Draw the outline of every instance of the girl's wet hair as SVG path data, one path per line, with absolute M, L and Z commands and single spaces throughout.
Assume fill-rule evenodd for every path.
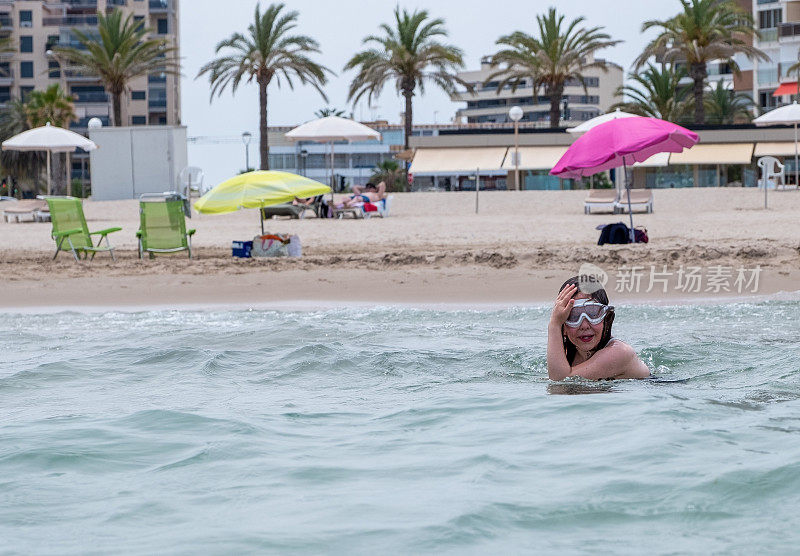
M 582 292 L 580 288 L 581 284 L 578 276 L 574 276 L 565 281 L 559 289 L 559 293 L 570 284 L 578 288 L 577 293 L 583 293 L 590 295 L 591 299 L 605 305 L 609 305 L 609 300 L 606 292 L 602 287 L 593 292 Z M 610 308 L 603 322 L 603 330 L 600 341 L 591 354 L 595 353 L 606 346 L 611 338 L 611 331 L 614 318 L 614 310 Z M 577 347 L 571 342 L 563 332 L 562 326 L 562 334 L 563 344 L 568 362 L 571 366 L 577 351 Z

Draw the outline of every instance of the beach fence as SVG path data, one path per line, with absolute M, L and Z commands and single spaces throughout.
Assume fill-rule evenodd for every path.
M 187 131 L 185 126 L 134 126 L 89 129 L 89 138 L 100 147 L 90 153 L 92 194 L 93 200 L 111 200 L 134 199 L 145 193 L 159 193 L 178 190 L 180 171 L 187 166 Z

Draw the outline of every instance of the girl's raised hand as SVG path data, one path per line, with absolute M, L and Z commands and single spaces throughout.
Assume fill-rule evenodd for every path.
M 579 288 L 575 285 L 570 284 L 565 287 L 558 295 L 555 302 L 551 316 L 551 323 L 560 327 L 565 323 L 570 313 L 574 303 L 572 298 Z

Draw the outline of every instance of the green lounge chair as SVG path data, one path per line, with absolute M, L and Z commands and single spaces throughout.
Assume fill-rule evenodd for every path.
M 190 259 L 192 257 L 191 248 L 191 238 L 196 229 L 186 229 L 184 203 L 180 195 L 163 195 L 149 194 L 140 196 L 140 228 L 136 234 L 139 241 L 139 258 L 143 257 L 144 252 L 148 252 L 151 259 L 158 253 L 169 253 L 187 250 Z
M 90 252 L 92 260 L 97 252 L 106 251 L 110 253 L 113 261 L 115 258 L 113 249 L 108 238 L 108 234 L 121 230 L 120 226 L 89 233 L 83 210 L 82 200 L 74 197 L 39 196 L 47 201 L 50 212 L 52 227 L 51 237 L 56 241 L 57 247 L 53 260 L 57 257 L 61 250 L 70 250 L 77 262 L 82 254 L 85 260 Z M 92 236 L 100 235 L 95 246 Z M 102 240 L 106 240 L 106 247 L 101 247 Z

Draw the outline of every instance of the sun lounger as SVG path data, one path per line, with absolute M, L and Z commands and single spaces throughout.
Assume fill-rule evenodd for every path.
M 602 211 L 615 212 L 615 203 L 618 199 L 617 193 L 617 189 L 594 189 L 589 191 L 588 195 L 584 200 L 584 210 L 585 214 L 590 214 L 594 211 Z
M 644 189 L 632 189 L 630 192 L 630 203 L 632 212 L 640 212 L 653 213 L 653 195 L 652 190 Z M 628 213 L 628 199 L 627 192 L 623 191 L 615 205 L 615 213 Z
M 373 204 L 378 210 L 366 210 L 363 203 L 358 203 L 350 207 L 333 208 L 333 214 L 335 218 L 341 219 L 348 215 L 356 219 L 360 218 L 367 219 L 375 216 L 384 218 L 389 216 L 393 196 L 391 195 L 386 198 Z
M 3 215 L 6 222 L 10 222 L 12 218 L 17 222 L 21 222 L 24 218 L 33 221 L 44 221 L 49 218 L 49 209 L 46 201 L 39 199 L 33 199 L 14 202 L 10 201 L 4 202 L 2 206 Z
M 311 211 L 319 218 L 323 196 L 314 197 L 314 200 L 309 204 L 297 203 L 299 204 L 287 203 L 268 206 L 261 209 L 263 218 L 268 219 L 277 216 L 288 216 L 293 219 L 301 219 L 305 217 L 307 211 Z
M 46 196 L 39 198 L 45 200 L 50 210 L 52 225 L 51 237 L 55 240 L 57 247 L 53 258 L 54 260 L 62 249 L 71 251 L 76 261 L 80 261 L 80 254 L 85 259 L 90 252 L 93 258 L 97 252 L 105 251 L 109 252 L 113 260 L 115 260 L 113 249 L 108 238 L 108 234 L 122 230 L 118 226 L 94 232 L 89 232 L 83 211 L 81 198 L 67 197 Z M 93 243 L 92 236 L 100 236 L 95 246 Z M 102 239 L 106 240 L 106 247 L 101 247 Z

